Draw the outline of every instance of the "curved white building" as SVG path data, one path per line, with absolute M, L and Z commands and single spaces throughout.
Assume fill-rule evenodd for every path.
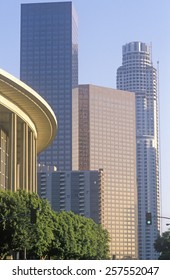
M 0 189 L 15 191 L 18 189 L 23 189 L 32 192 L 37 192 L 37 177 L 36 172 L 37 154 L 43 150 L 51 144 L 56 135 L 57 129 L 57 120 L 51 108 L 42 97 L 24 83 L 4 71 L 0 69 Z

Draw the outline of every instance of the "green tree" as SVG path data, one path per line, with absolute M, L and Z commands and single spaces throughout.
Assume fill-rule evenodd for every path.
M 170 260 L 170 230 L 167 231 L 162 234 L 162 236 L 159 236 L 156 240 L 154 244 L 154 246 L 156 250 L 156 251 L 160 253 L 160 255 L 159 259 L 162 260 Z
M 102 228 L 101 226 L 96 224 L 92 219 L 88 219 L 79 215 L 75 215 L 74 213 L 63 211 L 54 215 L 54 234 L 55 238 L 52 245 L 50 252 L 49 252 L 51 256 L 55 256 L 55 258 L 60 259 L 107 259 L 109 258 L 108 254 L 109 250 L 108 243 L 109 240 L 107 231 Z
M 51 210 L 49 204 L 45 201 L 40 199 L 37 194 L 33 193 L 27 193 L 21 190 L 16 192 L 1 191 L 0 194 L 0 257 L 3 258 L 12 251 L 22 251 L 27 250 L 27 255 L 34 256 L 34 258 L 44 258 L 48 251 L 49 246 L 51 242 L 54 237 L 53 232 L 53 224 Z M 36 223 L 32 225 L 30 217 L 32 209 L 37 209 L 37 216 Z
M 17 251 L 23 252 L 26 248 L 27 254 L 27 258 L 32 259 L 52 258 L 59 259 L 108 259 L 108 244 L 109 240 L 107 231 L 103 229 L 101 225 L 96 224 L 92 219 L 88 219 L 70 212 L 63 211 L 58 213 L 52 211 L 48 202 L 39 198 L 37 194 L 33 193 L 27 193 L 21 190 L 16 192 L 0 191 L 0 258 L 3 259 L 7 255 Z M 35 223 L 31 223 L 31 213 L 34 208 L 36 214 Z

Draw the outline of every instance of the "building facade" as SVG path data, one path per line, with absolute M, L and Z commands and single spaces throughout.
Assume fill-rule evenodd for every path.
M 90 170 L 103 169 L 104 175 L 104 190 L 101 196 L 101 223 L 108 231 L 110 235 L 110 250 L 112 258 L 121 259 L 129 257 L 133 259 L 138 258 L 137 219 L 137 197 L 136 174 L 136 136 L 135 113 L 135 97 L 134 93 L 127 92 L 91 85 L 80 85 L 78 89 L 73 92 L 73 168 L 81 170 Z
M 160 210 L 159 183 L 159 159 L 158 136 L 158 118 L 157 73 L 156 69 L 153 67 L 150 49 L 150 47 L 144 43 L 140 42 L 132 42 L 123 46 L 123 57 L 122 66 L 119 67 L 117 71 L 117 88 L 123 90 L 135 92 L 136 100 L 136 118 L 137 164 L 138 199 L 138 210 L 139 254 L 139 259 L 157 259 L 158 255 L 154 249 L 154 242 L 159 233 L 160 227 L 160 220 L 159 222 Z M 151 212 L 152 218 L 152 225 L 146 225 L 146 212 Z
M 84 216 L 93 219 L 97 224 L 101 223 L 101 200 L 102 194 L 104 190 L 104 179 L 103 170 L 97 170 L 75 171 L 57 171 L 55 167 L 38 166 L 38 192 L 40 197 L 49 201 L 53 210 L 56 211 L 71 211 L 76 214 Z
M 58 134 L 52 145 L 41 154 L 39 158 L 39 162 L 49 165 L 55 165 L 60 170 L 72 170 L 72 88 L 78 85 L 78 52 L 77 29 L 77 16 L 71 2 L 55 2 L 53 3 L 47 3 L 21 4 L 21 80 L 23 81 L 36 90 L 52 107 L 57 117 L 59 129 Z
M 49 145 L 51 144 L 56 135 L 57 129 L 57 120 L 51 108 L 44 99 L 29 87 L 20 81 L 4 71 L 0 69 L 0 190 L 8 190 L 15 191 L 18 189 L 23 189 L 32 192 L 37 192 L 37 154 L 43 150 Z
M 50 203 L 51 205 L 51 175 L 52 173 L 57 171 L 57 168 L 54 166 L 47 166 L 43 164 L 38 163 L 37 167 L 37 171 L 38 189 L 38 193 L 39 197 L 43 199 L 47 199 Z

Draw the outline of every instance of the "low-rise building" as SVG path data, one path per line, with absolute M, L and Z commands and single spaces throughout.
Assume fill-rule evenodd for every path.
M 37 154 L 44 150 L 48 146 L 51 144 L 56 135 L 57 129 L 57 120 L 51 108 L 43 98 L 37 93 L 25 84 L 6 72 L 0 69 L 0 189 L 15 191 L 18 189 L 23 189 L 32 192 L 37 192 Z

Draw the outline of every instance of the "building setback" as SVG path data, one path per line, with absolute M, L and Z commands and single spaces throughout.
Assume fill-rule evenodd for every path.
M 36 90 L 52 107 L 57 117 L 59 129 L 57 137 L 49 148 L 39 156 L 39 162 L 49 165 L 55 165 L 60 170 L 72 170 L 72 90 L 78 83 L 78 54 L 77 31 L 77 16 L 71 2 L 55 2 L 53 3 L 46 3 L 24 4 L 21 5 L 21 71 L 20 75 L 22 80 Z
M 159 183 L 159 159 L 158 136 L 158 113 L 157 90 L 157 75 L 156 70 L 153 66 L 152 61 L 151 54 L 149 46 L 141 42 L 132 42 L 123 46 L 123 57 L 122 66 L 117 69 L 117 89 L 126 90 L 135 92 L 136 100 L 136 130 L 137 152 L 137 171 L 138 193 L 138 209 L 139 255 L 140 259 L 158 259 L 158 254 L 154 249 L 154 242 L 158 235 L 160 230 L 160 220 L 159 222 L 160 210 Z M 146 225 L 146 212 L 151 212 L 152 218 L 152 225 Z
M 138 258 L 137 221 L 137 208 L 136 165 L 136 137 L 135 114 L 135 97 L 134 93 L 127 92 L 91 85 L 80 85 L 79 88 L 74 90 L 73 95 L 73 118 L 73 168 L 81 170 L 90 170 L 103 169 L 104 175 L 104 190 L 101 195 L 101 223 L 108 231 L 110 235 L 110 250 L 112 258 L 123 259 L 128 257 L 133 258 Z

